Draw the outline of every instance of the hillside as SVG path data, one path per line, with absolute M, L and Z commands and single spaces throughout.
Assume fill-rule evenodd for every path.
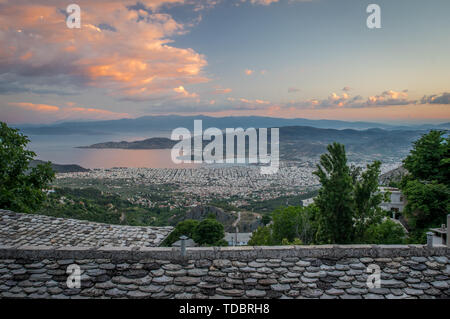
M 399 159 L 406 155 L 410 149 L 413 141 L 420 137 L 425 132 L 421 131 L 371 129 L 365 130 L 359 130 L 347 129 L 343 130 L 331 129 L 325 129 L 303 126 L 289 126 L 280 128 L 280 155 L 282 159 L 296 161 L 306 158 L 316 157 L 326 152 L 326 146 L 336 141 L 345 145 L 350 159 L 355 158 L 373 158 L 382 159 L 385 157 L 394 157 Z M 124 142 L 108 142 L 96 144 L 88 146 L 82 146 L 82 148 L 100 149 L 110 148 L 121 149 L 170 149 L 178 142 L 165 138 L 151 138 L 142 141 Z M 204 147 L 210 141 L 204 141 Z M 268 140 L 270 144 L 270 129 Z
M 380 175 L 379 180 L 380 185 L 384 185 L 388 186 L 392 183 L 398 183 L 401 181 L 402 177 L 408 174 L 408 171 L 402 166 L 399 167 L 384 174 Z
M 168 149 L 173 147 L 177 142 L 171 140 L 167 138 L 150 138 L 141 141 L 125 142 L 127 141 L 115 142 L 111 142 L 99 143 L 88 146 L 81 146 L 77 148 L 98 149 Z
M 206 218 L 210 215 L 214 215 L 216 220 L 223 224 L 226 232 L 234 232 L 235 228 L 231 225 L 237 220 L 237 214 L 227 211 L 217 207 L 211 206 L 198 206 L 193 208 L 185 214 L 182 218 L 183 220 L 191 219 L 200 221 Z M 260 225 L 261 227 L 261 222 L 257 219 L 255 215 L 248 212 L 241 212 L 241 219 L 238 226 L 241 231 L 252 231 L 256 230 Z
M 87 169 L 75 164 L 67 164 L 67 165 L 51 163 L 52 169 L 57 173 L 64 173 L 83 172 L 87 172 L 91 170 Z M 38 166 L 36 165 L 47 163 L 44 161 L 38 160 L 35 160 L 31 161 L 30 166 L 33 167 Z

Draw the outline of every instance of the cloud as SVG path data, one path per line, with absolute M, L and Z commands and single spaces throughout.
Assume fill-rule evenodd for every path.
M 250 0 L 251 3 L 255 5 L 262 5 L 267 6 L 273 3 L 276 3 L 280 1 L 278 0 Z
M 312 99 L 304 101 L 291 102 L 286 105 L 287 107 L 304 108 L 313 108 L 317 109 L 322 108 L 364 108 L 390 106 L 415 104 L 417 101 L 408 99 L 408 95 L 407 90 L 401 91 L 388 90 L 376 95 L 370 96 L 365 99 L 359 95 L 352 97 L 347 93 L 345 92 L 340 95 L 335 93 L 330 94 L 327 99 Z
M 267 108 L 271 103 L 272 102 L 260 99 L 254 99 L 252 100 L 244 98 L 238 98 L 228 97 L 227 100 L 228 104 L 224 105 L 222 109 L 223 110 L 263 110 Z
M 43 104 L 23 103 L 7 103 L 10 105 L 15 106 L 26 109 L 27 110 L 39 112 L 45 112 L 43 113 L 52 112 L 56 112 L 60 110 L 60 108 L 56 106 L 49 105 Z
M 281 1 L 279 0 L 250 0 L 250 3 L 254 5 L 260 5 L 267 6 L 272 4 L 273 3 L 277 3 Z M 289 0 L 288 2 L 290 3 L 299 2 L 310 2 L 315 0 Z M 245 2 L 247 0 L 242 0 L 242 2 Z
M 349 86 L 345 86 L 342 90 L 342 91 L 347 92 L 351 91 L 351 88 Z
M 392 90 L 388 90 L 379 95 L 369 97 L 366 103 L 367 106 L 374 106 L 397 105 L 401 105 L 414 104 L 414 101 L 408 100 L 408 94 L 406 90 L 399 92 Z
M 242 98 L 238 100 L 240 101 L 247 104 L 266 105 L 271 103 L 268 101 L 266 101 L 258 99 L 254 100 L 250 100 Z
M 93 87 L 104 89 L 112 95 L 144 99 L 159 94 L 173 95 L 173 87 L 190 85 L 210 81 L 202 72 L 207 63 L 206 57 L 190 48 L 178 48 L 173 45 L 171 38 L 188 32 L 187 26 L 174 20 L 172 16 L 161 11 L 164 6 L 184 4 L 184 0 L 143 0 L 139 2 L 146 10 L 133 8 L 137 1 L 101 0 L 96 1 L 80 0 L 76 3 L 81 7 L 82 29 L 69 29 L 66 25 L 65 4 L 55 0 L 42 1 L 20 0 L 0 1 L 2 16 L 0 23 L 0 74 L 12 74 L 20 85 L 25 87 L 35 85 L 37 77 L 42 85 L 57 85 L 63 83 L 76 88 Z
M 179 86 L 179 87 L 172 89 L 176 92 L 186 97 L 195 98 L 199 96 L 195 93 L 189 93 L 183 86 Z
M 227 94 L 232 92 L 232 89 L 230 88 L 217 88 L 216 90 L 215 88 L 214 94 Z
M 88 107 L 77 107 L 72 102 L 65 103 L 65 106 L 59 106 L 44 104 L 24 102 L 12 102 L 0 107 L 2 108 L 2 118 L 9 122 L 16 123 L 47 123 L 69 119 L 91 119 L 102 120 L 128 118 L 131 116 L 127 113 L 123 113 Z
M 248 76 L 252 75 L 256 73 L 261 75 L 265 75 L 269 72 L 268 71 L 264 69 L 259 71 L 254 70 L 250 69 L 247 69 L 244 71 L 247 76 Z
M 245 70 L 245 74 L 249 76 L 253 74 L 255 72 L 253 70 L 247 69 Z
M 450 93 L 449 93 L 446 92 L 439 95 L 435 94 L 435 95 L 424 96 L 421 100 L 420 103 L 423 104 L 450 104 Z
M 288 89 L 288 93 L 296 93 L 301 91 L 300 89 L 292 87 L 291 87 L 289 88 Z

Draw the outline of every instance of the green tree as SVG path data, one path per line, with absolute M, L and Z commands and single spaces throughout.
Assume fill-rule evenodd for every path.
M 274 242 L 277 244 L 281 243 L 283 239 L 287 239 L 288 241 L 292 241 L 299 236 L 300 221 L 299 214 L 300 207 L 295 207 L 291 206 L 286 208 L 280 208 L 276 210 L 272 213 L 273 217 L 272 237 Z
M 406 239 L 406 234 L 402 226 L 389 219 L 387 219 L 380 223 L 369 226 L 365 232 L 363 238 L 362 243 L 373 244 L 404 244 Z
M 269 215 L 271 214 L 265 214 L 263 215 L 261 220 L 264 226 L 268 225 L 272 220 L 271 216 Z
M 261 246 L 266 245 L 277 245 L 294 244 L 298 245 L 311 243 L 314 239 L 315 229 L 310 217 L 313 213 L 315 206 L 312 205 L 307 207 L 289 207 L 276 209 L 272 214 L 273 218 L 273 223 L 269 225 L 258 228 L 252 235 L 249 245 Z
M 383 214 L 380 205 L 384 199 L 378 188 L 381 162 L 376 161 L 368 165 L 364 171 L 361 167 L 348 166 L 344 145 L 334 143 L 328 146 L 328 153 L 322 155 L 316 173 L 322 186 L 319 191 L 319 195 L 315 199 L 316 208 L 312 213 L 312 218 L 317 228 L 316 243 L 344 243 L 360 242 L 366 231 L 369 227 L 380 223 Z
M 214 219 L 207 218 L 200 222 L 195 228 L 192 239 L 198 244 L 203 245 L 215 245 L 216 243 L 223 244 L 223 243 L 219 242 L 225 237 L 224 228 L 221 223 Z
M 415 142 L 413 148 L 404 161 L 404 165 L 410 174 L 403 177 L 400 186 L 407 199 L 407 204 L 403 213 L 407 220 L 409 228 L 411 229 L 411 237 L 423 240 L 425 232 L 431 227 L 438 226 L 445 222 L 446 216 L 450 210 L 450 137 L 445 137 L 446 132 L 432 130 Z
M 443 184 L 440 184 L 435 181 L 427 183 L 423 183 L 417 180 L 408 180 L 402 189 L 404 194 L 407 198 L 408 202 L 403 212 L 408 219 L 408 226 L 414 231 L 425 231 L 429 228 L 439 226 L 442 224 L 446 223 L 446 217 L 450 210 L 450 188 Z
M 316 236 L 316 240 L 321 243 L 350 243 L 353 239 L 353 211 L 354 207 L 353 196 L 353 181 L 350 169 L 347 164 L 347 159 L 344 144 L 333 143 L 327 147 L 328 153 L 322 155 L 317 170 L 313 173 L 317 175 L 322 186 L 315 200 L 315 204 L 318 208 L 318 212 L 315 217 L 318 227 Z
M 191 220 L 190 219 L 179 222 L 175 228 L 166 240 L 166 245 L 171 245 L 175 242 L 179 240 L 180 236 L 184 235 L 192 239 L 193 239 L 194 233 L 195 230 L 199 223 L 199 221 L 195 220 Z
M 252 233 L 251 237 L 248 243 L 248 245 L 253 246 L 268 246 L 272 245 L 271 225 L 267 226 L 262 226 L 258 227 L 258 229 Z
M 290 241 L 285 238 L 285 239 L 282 240 L 282 245 L 303 245 L 303 242 L 298 238 L 296 238 L 292 241 Z
M 25 149 L 30 139 L 19 132 L 19 130 L 8 127 L 6 123 L 0 122 L 0 208 L 13 210 L 20 212 L 31 212 L 37 210 L 41 205 L 46 196 L 43 190 L 49 187 L 49 184 L 54 177 L 54 173 L 49 163 L 37 165 L 36 167 L 31 168 L 30 163 L 36 155 L 33 151 Z
M 373 225 L 380 223 L 383 213 L 380 205 L 383 201 L 383 199 L 387 200 L 379 191 L 378 186 L 381 162 L 376 161 L 366 166 L 366 170 L 362 172 L 360 170 L 360 177 L 356 177 L 354 185 L 353 202 L 354 200 L 354 232 L 355 240 L 360 239 L 368 228 Z
M 274 244 L 282 244 L 283 240 L 291 243 L 298 240 L 304 243 L 312 243 L 315 231 L 310 218 L 312 214 L 313 206 L 309 207 L 297 207 L 291 206 L 286 208 L 279 208 L 272 213 L 273 217 L 272 234 L 272 240 Z
M 450 177 L 450 137 L 444 138 L 446 131 L 440 131 L 432 130 L 427 134 L 423 135 L 420 139 L 413 143 L 413 148 L 408 156 L 404 161 L 404 166 L 412 176 L 416 179 L 424 181 L 428 181 L 432 180 L 449 185 Z

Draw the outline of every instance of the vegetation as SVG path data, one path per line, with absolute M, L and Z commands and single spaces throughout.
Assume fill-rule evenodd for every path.
M 383 196 L 378 191 L 378 180 L 380 173 L 380 162 L 376 161 L 368 165 L 363 173 L 360 169 L 350 168 L 347 164 L 347 160 L 344 146 L 337 143 L 328 146 L 328 153 L 321 156 L 320 162 L 315 173 L 318 177 L 322 186 L 315 201 L 317 209 L 314 219 L 317 226 L 316 243 L 333 243 L 342 244 L 360 242 L 371 225 L 381 223 L 382 211 L 379 206 L 383 200 Z
M 323 154 L 320 159 L 320 165 L 318 165 L 318 170 L 313 173 L 317 175 L 322 186 L 315 200 L 315 203 L 318 209 L 318 213 L 315 217 L 318 228 L 316 238 L 319 242 L 328 243 L 350 243 L 353 238 L 353 206 L 352 198 L 353 182 L 347 162 L 344 145 L 335 143 L 327 147 L 329 154 Z
M 195 228 L 192 239 L 199 245 L 214 246 L 223 246 L 227 244 L 223 241 L 225 234 L 223 225 L 219 222 L 214 219 L 210 218 L 206 218 L 198 224 Z
M 261 221 L 265 227 L 267 225 L 272 221 L 271 215 L 270 217 L 270 214 L 264 214 L 261 219 Z
M 186 220 L 179 223 L 171 234 L 169 235 L 164 244 L 168 246 L 172 245 L 174 242 L 178 241 L 180 236 L 184 235 L 194 240 L 198 244 L 202 246 L 225 246 L 228 244 L 224 239 L 225 234 L 223 225 L 215 219 L 215 215 L 208 215 L 205 219 L 201 221 L 193 220 Z
M 111 224 L 139 226 L 163 226 L 170 225 L 175 217 L 185 212 L 177 209 L 153 207 L 152 208 L 134 204 L 117 194 L 112 194 L 106 193 L 95 188 L 55 188 L 54 193 L 50 193 L 37 213 L 51 216 L 78 219 Z
M 6 123 L 0 122 L 0 208 L 23 212 L 30 212 L 38 209 L 41 205 L 45 198 L 45 193 L 44 189 L 48 188 L 50 183 L 54 176 L 50 163 L 40 164 L 30 168 L 30 163 L 36 155 L 34 152 L 26 149 L 29 139 L 17 130 L 7 126 Z
M 308 244 L 313 242 L 315 230 L 314 225 L 310 217 L 312 214 L 315 207 L 314 206 L 304 207 L 298 207 L 291 206 L 284 208 L 279 208 L 272 213 L 272 223 L 266 226 L 258 228 L 252 235 L 249 245 L 280 245 L 296 243 L 297 244 Z
M 273 245 L 272 234 L 272 225 L 267 225 L 269 226 L 262 226 L 258 227 L 258 229 L 252 233 L 251 237 L 248 243 L 248 245 L 255 246 L 268 246 Z
M 269 213 L 279 208 L 282 208 L 288 206 L 295 206 L 300 205 L 302 200 L 314 197 L 318 194 L 317 190 L 307 190 L 301 194 L 293 196 L 294 195 L 288 196 L 281 196 L 276 198 L 259 201 L 249 201 L 248 205 L 243 205 L 240 209 L 244 209 L 248 211 L 261 212 L 265 214 Z M 235 208 L 231 210 L 239 210 Z
M 314 204 L 307 207 L 288 207 L 275 210 L 272 214 L 272 223 L 264 227 L 260 227 L 252 236 L 249 245 L 317 244 L 334 244 L 365 243 L 373 240 L 379 243 L 402 243 L 405 239 L 405 232 L 401 226 L 388 220 L 383 221 L 383 212 L 379 206 L 383 200 L 383 196 L 378 191 L 378 183 L 381 162 L 376 161 L 366 167 L 365 171 L 348 165 L 344 146 L 337 143 L 328 146 L 328 153 L 321 156 L 320 162 L 315 173 L 319 178 L 321 185 Z
M 190 238 L 193 238 L 195 229 L 198 225 L 200 221 L 188 219 L 177 224 L 176 228 L 170 234 L 165 241 L 165 244 L 168 246 L 172 245 L 174 242 L 178 241 L 181 236 L 186 236 Z
M 429 181 L 433 180 L 439 183 L 448 185 L 450 182 L 450 136 L 444 137 L 447 133 L 444 131 L 431 130 L 428 134 L 423 135 L 420 139 L 413 143 L 414 147 L 404 161 L 404 166 L 413 177 L 415 179 L 423 181 Z
M 367 230 L 364 234 L 361 243 L 370 244 L 402 244 L 406 243 L 406 234 L 402 226 L 395 222 L 389 219 L 387 219 L 382 222 L 378 224 L 374 224 L 369 226 Z
M 446 222 L 446 217 L 450 209 L 450 136 L 445 137 L 446 132 L 442 131 L 431 131 L 415 142 L 410 154 L 404 161 L 404 167 L 408 170 L 409 174 L 404 176 L 400 184 L 403 193 L 407 198 L 408 202 L 403 213 L 407 221 L 410 228 L 412 237 L 424 242 L 426 232 L 429 228 L 439 226 Z

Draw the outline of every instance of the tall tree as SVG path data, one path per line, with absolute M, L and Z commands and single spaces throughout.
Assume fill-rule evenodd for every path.
M 445 222 L 446 216 L 450 210 L 450 137 L 444 137 L 447 133 L 443 131 L 432 130 L 416 141 L 409 155 L 404 161 L 404 165 L 410 174 L 405 176 L 401 182 L 401 188 L 407 199 L 407 204 L 404 211 L 409 226 L 417 238 L 424 238 L 423 233 L 430 227 L 438 226 Z
M 414 231 L 425 231 L 431 227 L 436 227 L 446 223 L 446 217 L 450 210 L 450 188 L 444 184 L 440 184 L 435 181 L 424 183 L 417 180 L 410 180 L 405 183 L 402 190 L 407 199 L 407 204 L 403 213 L 404 213 L 407 218 L 409 227 Z
M 19 130 L 8 127 L 6 123 L 0 122 L 0 208 L 14 210 L 20 212 L 30 212 L 38 209 L 45 198 L 45 192 L 42 190 L 49 187 L 49 183 L 54 177 L 50 163 L 37 165 L 36 167 L 30 168 L 30 162 L 37 155 L 33 152 L 26 149 L 29 139 L 18 131 Z
M 354 225 L 355 239 L 361 239 L 370 226 L 381 222 L 382 214 L 382 210 L 380 205 L 384 200 L 388 200 L 378 191 L 381 162 L 376 161 L 366 166 L 366 171 L 359 171 L 354 183 Z
M 196 227 L 198 226 L 199 222 L 200 221 L 195 220 L 187 219 L 189 220 L 185 220 L 178 223 L 175 228 L 170 234 L 165 241 L 167 245 L 170 245 L 174 243 L 179 240 L 179 237 L 183 235 L 192 238 Z
M 273 244 L 272 237 L 272 225 L 268 225 L 266 226 L 262 226 L 258 227 L 258 229 L 253 232 L 250 239 L 248 243 L 248 245 L 253 246 L 268 246 Z
M 202 221 L 195 227 L 192 239 L 197 243 L 201 245 L 219 245 L 217 244 L 223 245 L 223 240 L 225 235 L 224 231 L 224 227 L 221 223 L 214 219 L 210 218 L 207 218 Z
M 353 188 L 351 172 L 347 164 L 347 159 L 344 145 L 337 143 L 333 143 L 327 147 L 328 153 L 322 155 L 317 170 L 313 173 L 317 175 L 322 186 L 315 200 L 318 211 L 316 218 L 318 229 L 316 237 L 318 242 L 327 243 L 350 243 L 353 239 L 353 211 L 354 207 L 353 198 Z
M 442 131 L 433 130 L 423 136 L 415 142 L 411 151 L 404 161 L 404 166 L 413 177 L 418 180 L 427 181 L 435 180 L 439 183 L 449 184 L 450 174 L 450 137 L 444 138 L 446 132 Z
M 294 243 L 311 244 L 314 240 L 315 228 L 310 216 L 314 216 L 315 205 L 311 205 L 307 207 L 296 207 L 292 206 L 278 209 L 273 212 L 273 222 L 266 226 L 260 227 L 253 233 L 249 242 L 249 245 L 283 245 L 285 242 L 290 244 Z

